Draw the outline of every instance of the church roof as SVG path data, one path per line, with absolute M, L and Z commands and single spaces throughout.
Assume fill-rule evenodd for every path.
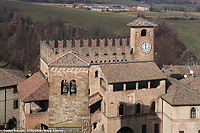
M 111 83 L 124 82 L 139 81 L 148 80 L 161 79 L 165 79 L 166 77 L 160 70 L 154 62 L 139 62 L 137 63 L 129 63 L 111 64 L 106 64 L 100 65 L 100 67 L 107 78 L 108 82 Z
M 22 82 L 25 78 L 25 77 L 22 71 L 18 70 L 5 69 L 1 68 L 0 69 L 0 87 L 4 87 L 9 86 L 16 85 Z
M 47 100 L 49 99 L 49 95 L 48 84 L 47 80 L 46 80 L 41 72 L 36 72 L 38 73 L 34 73 L 31 77 L 19 84 L 17 88 L 20 95 L 20 97 L 23 103 L 24 102 L 34 101 L 43 100 Z
M 138 19 L 127 24 L 129 26 L 138 27 L 143 26 L 147 26 L 147 27 L 151 26 L 152 27 L 153 25 L 153 27 L 158 25 L 156 24 L 155 24 L 149 21 L 145 20 L 142 18 L 138 18 Z
M 90 58 L 86 56 L 77 54 L 70 51 L 68 52 L 66 52 L 62 54 L 56 55 L 53 57 L 52 58 L 53 60 L 48 64 L 49 66 L 60 67 L 70 67 L 85 66 L 89 66 L 90 64 Z
M 193 105 L 200 105 L 200 97 L 199 93 L 195 90 L 191 88 L 190 88 L 183 84 L 179 81 L 173 78 L 168 78 L 169 80 L 172 84 L 168 89 L 166 94 L 162 96 L 162 100 L 163 99 L 171 105 L 174 106 Z

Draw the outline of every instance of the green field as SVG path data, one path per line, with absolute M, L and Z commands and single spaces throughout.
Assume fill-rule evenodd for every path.
M 189 17 L 199 17 L 200 19 L 200 13 L 191 12 L 189 13 L 169 11 L 165 12 L 130 12 L 114 13 L 108 12 L 110 13 L 105 13 L 92 11 L 88 11 L 83 9 L 79 9 L 65 8 L 61 6 L 57 5 L 56 6 L 48 5 L 40 5 L 36 4 L 26 3 L 15 1 L 8 1 L 9 6 L 13 8 L 18 12 L 20 12 L 29 16 L 34 22 L 42 20 L 48 16 L 49 16 L 57 18 L 61 18 L 63 22 L 68 23 L 81 28 L 84 28 L 94 23 L 97 24 L 104 29 L 117 35 L 126 36 L 130 35 L 129 34 L 129 28 L 126 24 L 135 19 L 136 19 L 138 13 L 142 14 L 146 17 L 157 18 L 166 18 L 173 17 L 186 18 L 186 13 L 188 18 Z M 180 41 L 186 46 L 188 52 L 189 51 L 194 52 L 198 59 L 200 60 L 200 21 L 190 20 L 164 20 L 177 36 Z

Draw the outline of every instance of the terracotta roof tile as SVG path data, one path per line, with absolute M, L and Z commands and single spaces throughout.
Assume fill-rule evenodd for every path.
M 154 62 L 141 62 L 139 63 L 129 63 L 111 64 L 106 64 L 100 65 L 100 67 L 107 78 L 107 79 L 109 83 L 126 82 L 137 81 L 148 80 L 161 79 L 165 79 L 166 77 L 157 66 Z
M 195 90 L 191 88 L 189 88 L 185 85 L 183 84 L 179 81 L 173 78 L 168 78 L 169 80 L 172 84 L 168 89 L 167 92 L 167 94 L 163 95 L 162 98 L 163 99 L 173 106 L 194 105 L 200 105 L 200 97 L 199 93 Z
M 138 18 L 138 19 L 127 24 L 129 26 L 137 26 L 135 27 L 142 26 L 153 26 L 153 27 L 158 25 L 156 24 L 155 24 L 149 21 L 145 20 L 141 18 Z
M 179 81 L 186 85 L 188 87 L 196 90 L 200 92 L 200 79 L 193 77 L 187 77 L 189 78 L 184 78 L 180 80 Z
M 44 77 L 41 72 L 38 72 L 34 74 L 29 78 L 23 82 L 18 85 L 18 91 L 20 95 L 21 100 L 24 102 L 33 101 L 44 100 L 48 100 L 49 98 L 48 82 L 47 81 Z
M 187 65 L 167 65 L 163 67 L 162 70 L 164 72 L 169 76 L 173 74 L 179 74 L 183 75 L 185 74 L 189 76 L 190 75 L 190 71 L 191 69 L 194 73 L 194 76 L 198 77 L 199 75 L 200 77 L 200 66 L 198 65 L 187 66 Z
M 16 85 L 22 82 L 25 78 L 25 77 L 22 71 L 18 70 L 5 69 L 1 68 L 0 69 L 0 87 L 2 87 Z
M 96 103 L 101 100 L 102 100 L 102 97 L 99 92 L 98 92 L 90 96 L 89 97 L 89 106 L 90 106 Z

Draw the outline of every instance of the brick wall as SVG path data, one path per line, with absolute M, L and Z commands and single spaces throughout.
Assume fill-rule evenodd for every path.
M 29 114 L 25 115 L 25 127 L 26 131 L 28 129 L 41 129 L 41 124 L 46 124 L 44 125 L 49 126 L 49 113 L 47 112 L 42 112 L 34 114 Z
M 89 116 L 89 109 L 88 104 L 89 106 L 88 99 L 88 91 L 89 87 L 88 74 L 89 68 L 84 67 L 74 68 L 58 68 L 51 67 L 50 70 L 49 84 L 50 88 L 49 93 L 49 114 L 50 112 L 49 121 L 49 126 L 52 127 L 82 127 L 81 123 L 83 118 Z M 69 84 L 71 80 L 75 80 L 76 82 L 77 88 L 77 92 L 75 96 L 71 96 L 69 92 L 65 95 L 61 95 L 61 82 L 62 80 L 66 80 Z

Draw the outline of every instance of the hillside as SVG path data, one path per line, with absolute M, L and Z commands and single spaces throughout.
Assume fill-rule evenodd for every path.
M 129 27 L 125 25 L 136 18 L 139 12 L 110 13 L 105 13 L 89 11 L 77 9 L 65 8 L 58 6 L 47 6 L 35 4 L 18 2 L 16 1 L 7 1 L 8 8 L 10 8 L 16 13 L 22 15 L 13 16 L 7 21 L 1 24 L 4 30 L 10 32 L 3 32 L 1 38 L 1 45 L 3 52 L 0 52 L 1 54 L 0 62 L 5 62 L 5 58 L 6 60 L 12 62 L 9 67 L 19 68 L 25 71 L 32 70 L 36 71 L 38 61 L 39 47 L 39 41 L 42 40 L 73 39 L 90 38 L 102 38 L 125 37 L 129 37 Z M 193 43 L 187 42 L 189 44 L 184 46 L 181 42 L 177 40 L 177 36 L 181 40 L 179 33 L 181 26 L 180 28 L 179 22 L 182 22 L 183 25 L 191 21 L 167 20 L 167 18 L 173 18 L 175 15 L 180 16 L 183 14 L 179 12 L 168 12 L 168 14 L 160 12 L 159 14 L 153 13 L 144 13 L 143 15 L 148 19 L 155 22 L 160 25 L 156 30 L 155 47 L 156 57 L 156 61 L 159 65 L 168 64 L 179 64 L 181 56 L 184 52 L 185 54 L 189 53 L 198 52 L 193 55 L 199 59 L 198 53 L 199 48 L 197 44 L 193 45 Z M 177 31 L 172 31 L 164 24 L 162 19 L 154 19 L 158 17 L 164 18 L 168 25 L 172 29 L 177 29 Z M 191 37 L 199 27 L 197 21 L 192 21 L 196 26 L 191 33 Z M 19 53 L 19 59 L 15 60 L 17 56 L 10 53 Z M 199 40 L 197 36 L 192 39 L 198 43 Z M 195 46 L 195 49 L 189 49 L 190 43 L 192 47 Z M 189 14 L 198 16 L 200 14 Z M 183 54 L 182 58 L 185 60 L 185 56 Z M 188 48 L 185 53 L 185 46 Z M 4 25 L 9 25 L 12 27 L 7 27 Z M 4 49 L 9 48 L 9 51 Z M 8 54 L 12 55 L 13 56 L 8 56 Z M 48 18 L 49 15 L 52 18 Z M 175 32 L 177 34 L 176 38 Z M 5 46 L 2 44 L 6 44 Z M 25 62 L 26 64 L 22 63 Z

